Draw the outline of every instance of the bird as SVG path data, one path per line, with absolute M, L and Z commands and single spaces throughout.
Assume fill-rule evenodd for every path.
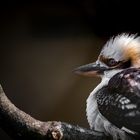
M 87 99 L 86 104 L 86 112 L 87 118 L 90 128 L 97 131 L 102 132 L 108 136 L 109 136 L 114 140 L 135 140 L 140 139 L 140 37 L 136 34 L 122 33 L 112 37 L 106 42 L 101 51 L 96 61 L 91 63 L 80 66 L 74 70 L 76 74 L 85 76 L 92 77 L 96 76 L 101 77 L 101 82 L 92 91 Z

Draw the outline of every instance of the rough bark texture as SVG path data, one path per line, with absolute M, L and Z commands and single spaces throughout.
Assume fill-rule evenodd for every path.
M 106 140 L 107 138 L 104 134 L 94 131 L 90 130 L 77 126 L 76 126 L 62 122 L 58 122 L 54 121 L 50 122 L 51 121 L 45 122 L 43 122 L 35 119 L 29 115 L 24 112 L 20 110 L 13 104 L 11 102 L 7 97 L 4 92 L 1 86 L 0 87 L 0 126 L 9 136 L 15 140 L 24 140 L 28 139 L 39 140 Z

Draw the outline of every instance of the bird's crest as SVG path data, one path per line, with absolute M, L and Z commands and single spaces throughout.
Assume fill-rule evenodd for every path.
M 100 56 L 104 56 L 106 58 L 113 58 L 117 61 L 125 61 L 129 59 L 131 59 L 133 66 L 137 67 L 140 66 L 140 37 L 137 37 L 137 34 L 133 34 L 131 35 L 123 33 L 124 34 L 117 35 L 116 37 L 112 37 L 104 46 L 100 54 Z

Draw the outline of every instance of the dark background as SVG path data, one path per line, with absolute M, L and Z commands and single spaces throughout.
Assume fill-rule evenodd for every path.
M 86 78 L 77 76 L 73 74 L 72 70 L 76 67 L 83 64 L 95 61 L 103 44 L 107 41 L 109 37 L 123 32 L 132 33 L 140 33 L 140 23 L 139 25 L 140 11 L 139 5 L 136 0 L 131 1 L 119 0 L 69 0 L 65 1 L 59 0 L 43 1 L 39 1 L 31 1 L 25 2 L 8 1 L 0 4 L 0 82 L 2 85 L 6 94 L 15 105 L 27 113 L 28 113 L 34 117 L 43 121 L 56 120 L 65 121 L 74 124 L 78 124 L 85 127 L 88 127 L 85 113 L 86 103 L 86 99 L 95 86 L 99 83 L 99 78 Z M 8 136 L 0 129 L 0 140 L 9 140 Z

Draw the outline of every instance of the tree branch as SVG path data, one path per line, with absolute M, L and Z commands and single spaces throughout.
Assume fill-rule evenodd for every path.
M 1 86 L 0 87 L 0 126 L 9 136 L 15 140 L 24 140 L 28 139 L 39 140 L 106 140 L 107 138 L 104 134 L 94 131 L 90 130 L 77 126 L 76 126 L 62 122 L 58 122 L 54 121 L 50 122 L 51 121 L 45 122 L 43 122 L 35 119 L 29 115 L 24 112 L 20 110 L 13 104 L 11 102 L 7 97 L 4 92 Z

